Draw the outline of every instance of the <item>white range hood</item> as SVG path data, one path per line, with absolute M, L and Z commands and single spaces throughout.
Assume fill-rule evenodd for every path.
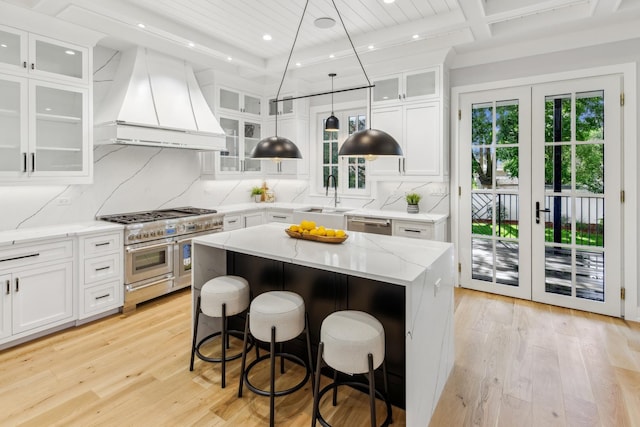
M 96 145 L 105 144 L 117 144 L 138 145 L 199 150 L 225 150 L 225 133 L 211 111 L 198 85 L 191 65 L 182 60 L 140 47 L 136 47 L 123 52 L 111 89 L 104 102 L 96 107 L 94 136 Z

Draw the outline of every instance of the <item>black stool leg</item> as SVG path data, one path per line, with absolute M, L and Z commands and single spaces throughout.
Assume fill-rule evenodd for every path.
M 280 370 L 281 374 L 284 374 L 285 372 L 285 361 L 284 357 L 280 357 Z M 284 347 L 283 343 L 280 343 L 279 346 L 279 351 L 280 353 L 284 353 Z
M 388 388 L 388 379 L 386 365 L 386 360 L 387 359 L 383 360 L 383 371 L 384 385 L 385 399 L 389 399 Z M 393 423 L 392 413 L 390 413 L 390 424 Z
M 270 427 L 273 427 L 275 423 L 275 416 L 274 412 L 275 408 L 275 355 L 276 349 L 275 343 L 276 329 L 273 325 L 271 329 L 270 358 Z
M 226 303 L 222 303 L 222 323 L 221 350 L 222 357 L 221 366 L 221 388 L 225 388 L 226 384 L 226 351 L 228 343 L 227 326 L 226 307 Z
M 336 406 L 337 404 L 337 397 L 338 387 L 335 387 L 333 390 L 333 395 L 332 402 L 333 406 Z M 336 369 L 334 369 L 333 380 L 334 384 L 335 383 L 337 382 L 338 372 Z
M 320 373 L 322 365 L 322 357 L 324 345 L 322 341 L 319 343 L 315 377 L 315 384 L 313 390 L 313 394 L 314 398 L 313 405 L 312 421 L 311 426 L 315 427 L 317 418 L 319 402 L 320 377 Z
M 201 303 L 201 298 L 202 297 L 198 296 L 194 318 L 194 327 L 192 345 L 190 363 L 190 371 L 193 371 L 194 367 L 194 361 L 196 345 L 197 336 L 199 319 Z
M 312 394 L 315 387 L 315 377 L 313 374 L 314 372 L 312 360 L 312 355 L 310 338 L 309 329 L 309 320 L 308 313 L 305 313 L 305 327 L 307 347 L 309 365 L 309 369 L 310 369 L 312 374 L 311 376 L 312 388 L 311 386 Z
M 373 364 L 373 356 L 370 352 L 368 355 L 369 377 L 369 394 L 370 400 L 371 422 L 371 426 L 376 427 L 377 425 L 376 421 L 375 400 L 376 396 L 375 395 L 375 382 Z
M 243 346 L 241 366 L 239 385 L 238 393 L 238 397 L 241 398 L 242 396 L 242 392 L 245 372 L 246 362 L 247 343 L 248 339 L 249 331 L 249 319 L 250 313 L 247 313 L 245 322 L 245 326 Z M 256 345 L 257 348 L 257 342 Z

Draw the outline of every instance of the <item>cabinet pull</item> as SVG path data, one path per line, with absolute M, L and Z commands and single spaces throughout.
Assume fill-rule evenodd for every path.
M 402 98 L 401 94 L 398 94 L 398 99 L 401 100 Z
M 18 292 L 19 292 L 19 279 L 17 276 L 15 279 L 15 291 Z
M 110 244 L 110 242 L 101 242 L 103 243 L 98 243 L 94 244 L 95 247 L 106 246 Z
M 399 158 L 398 159 L 398 169 L 399 173 L 402 173 L 401 160 L 403 159 Z
M 31 63 L 31 69 L 34 70 L 35 70 L 35 63 Z
M 40 255 L 39 253 L 35 253 L 31 254 L 8 258 L 0 259 L 0 262 L 3 262 L 17 260 L 27 258 L 36 257 Z
M 273 218 L 282 219 L 287 219 L 287 217 L 286 216 L 272 215 Z
M 35 172 L 35 153 L 31 153 L 31 172 Z
M 9 295 L 10 293 L 10 280 L 6 280 L 6 294 Z
M 404 231 L 407 232 L 417 233 L 421 233 L 421 230 L 411 229 L 405 228 Z
M 95 297 L 95 300 L 97 300 L 109 297 L 110 295 L 111 294 L 107 294 L 103 295 Z
M 23 68 L 25 68 L 26 70 L 27 66 L 27 61 L 24 61 L 23 64 Z
M 228 223 L 231 224 L 232 224 L 237 222 L 237 220 L 229 220 Z
M 406 94 L 403 94 L 402 96 L 403 100 L 406 99 Z
M 95 270 L 96 272 L 106 270 L 110 268 L 110 266 L 104 266 L 106 267 L 95 268 Z
M 405 173 L 406 173 L 406 159 L 404 156 L 402 159 L 402 172 Z
M 27 172 L 27 152 L 23 153 L 23 172 Z

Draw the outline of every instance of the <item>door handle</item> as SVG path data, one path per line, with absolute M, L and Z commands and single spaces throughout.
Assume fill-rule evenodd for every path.
M 35 153 L 31 153 L 31 172 L 35 172 Z
M 540 209 L 540 202 L 536 202 L 536 224 L 539 224 L 540 222 L 540 212 L 544 212 L 549 213 L 552 211 L 549 209 Z
M 23 154 L 23 172 L 26 173 L 27 171 L 27 154 L 25 151 Z

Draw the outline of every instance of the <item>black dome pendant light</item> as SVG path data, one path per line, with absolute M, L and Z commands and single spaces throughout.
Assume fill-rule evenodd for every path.
M 339 120 L 334 114 L 333 108 L 334 102 L 333 98 L 334 90 L 333 82 L 334 78 L 337 74 L 335 73 L 331 73 L 327 76 L 331 77 L 331 115 L 326 119 L 325 124 L 325 131 L 339 131 Z

